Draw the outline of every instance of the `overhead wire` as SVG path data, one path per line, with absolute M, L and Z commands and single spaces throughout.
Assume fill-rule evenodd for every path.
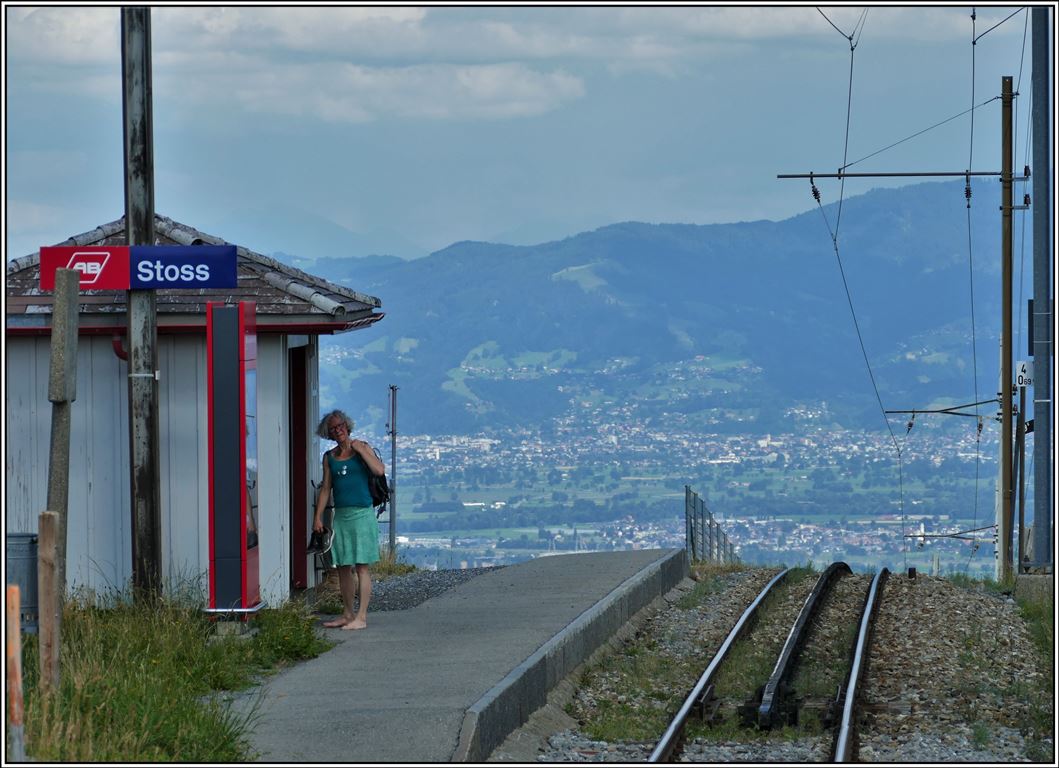
M 976 325 L 975 310 L 971 203 L 972 192 L 969 174 L 966 179 L 965 195 L 966 201 L 967 240 L 972 356 L 972 373 L 975 401 L 975 414 L 977 421 L 975 444 L 975 475 L 973 513 L 973 523 L 977 525 L 980 491 L 981 473 L 981 438 L 984 422 L 978 408 L 979 395 L 978 384 Z M 976 13 L 972 7 L 971 104 L 968 174 L 973 167 L 975 83 L 975 54 L 977 39 L 975 35 Z M 971 547 L 970 557 L 972 558 L 979 548 L 976 544 Z
M 1009 20 L 1019 13 L 1025 11 L 1026 7 L 1022 7 L 1013 12 L 1003 20 L 995 24 L 984 32 L 973 38 L 973 42 L 975 43 L 984 36 Z
M 897 454 L 898 461 L 899 501 L 902 519 L 902 534 L 904 536 L 907 518 L 905 511 L 903 484 L 903 457 L 901 448 L 886 413 L 866 349 L 853 303 L 840 252 L 838 240 L 845 181 L 844 176 L 840 181 L 840 191 L 835 226 L 832 230 L 821 202 L 819 191 L 810 177 L 812 192 L 828 228 L 857 338 L 878 404 Z M 867 8 L 864 9 L 852 34 L 845 34 L 818 8 L 821 15 L 841 34 L 848 40 L 850 47 L 850 63 L 846 122 L 843 155 L 844 166 L 848 158 L 849 133 L 851 118 L 854 55 L 866 20 Z M 904 566 L 907 570 L 907 544 L 903 549 Z
M 971 96 L 969 149 L 968 172 L 965 191 L 967 214 L 967 234 L 972 343 L 972 370 L 975 392 L 975 400 L 979 401 L 978 390 L 976 328 L 974 308 L 973 260 L 970 171 L 973 167 L 976 58 L 975 54 L 977 43 L 983 37 L 1026 9 L 1020 8 L 1010 14 L 1005 18 L 980 34 L 976 34 L 976 11 L 973 7 L 970 17 L 972 22 L 971 47 Z M 977 524 L 980 485 L 981 439 L 983 420 L 975 403 L 975 414 L 978 418 L 975 458 L 975 489 L 973 519 L 976 526 Z M 1023 36 L 1022 54 L 1020 58 L 1019 85 L 1021 84 L 1022 68 L 1025 58 L 1026 32 L 1028 28 L 1028 13 Z M 978 549 L 978 545 L 976 541 L 972 546 L 968 557 L 967 568 Z M 1023 278 L 1020 273 L 1020 334 L 1021 332 L 1021 295 Z M 1023 217 L 1023 265 L 1025 240 L 1024 236 L 1025 217 Z
M 1015 345 L 1016 350 L 1022 346 L 1022 330 L 1024 326 L 1024 317 L 1023 313 L 1026 308 L 1024 301 L 1026 241 L 1026 207 L 1020 208 L 1020 250 L 1019 295 L 1017 306 L 1016 340 Z M 1023 163 L 1026 170 L 1024 175 L 1028 178 L 1030 168 L 1028 160 L 1031 149 L 1031 132 L 1032 120 L 1028 117 L 1032 112 L 1033 93 L 1031 88 L 1026 110 L 1027 117 L 1026 122 L 1025 139 L 1023 145 Z M 1030 13 L 1025 13 L 1024 18 L 1024 26 L 1018 78 L 1015 89 L 1015 97 L 1019 96 L 1023 71 L 1026 55 L 1026 44 Z M 1033 451 L 1029 455 L 1029 460 L 1026 464 L 1026 472 L 1032 476 Z M 1015 112 L 1016 127 L 1013 131 L 1013 135 L 1017 135 L 1018 108 Z M 1019 534 L 1020 540 L 1023 536 L 1023 532 L 1020 528 Z
M 1026 241 L 1025 236 L 1026 220 L 1025 209 L 1022 209 L 1020 219 L 1020 262 L 1019 285 L 1019 299 L 1017 304 L 1018 320 L 1016 324 L 1016 342 L 1015 349 L 1020 348 L 1022 343 L 1023 313 L 1024 307 L 1023 298 L 1025 267 L 1025 249 Z M 1026 43 L 1029 19 L 1028 13 L 1024 17 L 1024 27 L 1018 79 L 1016 83 L 1015 94 L 1017 98 L 1020 90 L 1026 51 Z M 1026 119 L 1026 135 L 1023 147 L 1023 164 L 1027 169 L 1029 165 L 1026 159 L 1029 155 L 1031 136 L 1030 129 L 1033 121 Z M 1032 108 L 1032 90 L 1026 112 L 1030 115 Z M 1016 108 L 1015 113 L 1016 126 L 1012 134 L 1017 135 L 1018 110 Z
M 961 117 L 992 102 L 1001 98 L 1000 96 L 995 96 L 990 99 L 935 124 L 861 158 L 847 164 L 840 168 L 840 172 L 856 165 L 863 161 L 889 150 L 903 143 Z

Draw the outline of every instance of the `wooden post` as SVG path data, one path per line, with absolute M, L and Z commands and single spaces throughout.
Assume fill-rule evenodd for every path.
M 156 300 L 153 290 L 131 290 L 127 292 L 128 355 L 128 382 L 133 585 L 138 597 L 159 594 L 161 587 L 161 543 L 157 339 Z M 128 245 L 154 245 L 153 126 L 152 107 L 151 32 L 150 7 L 122 7 L 121 12 L 121 43 L 123 78 L 123 94 L 126 237 Z
M 6 679 L 8 707 L 9 760 L 16 762 L 26 762 L 24 746 L 24 714 L 21 657 L 20 591 L 18 585 L 7 585 L 6 592 L 6 663 L 7 675 Z
M 72 269 L 57 269 L 55 275 L 55 288 L 52 317 L 48 397 L 52 405 L 52 415 L 47 488 L 47 509 L 52 510 L 58 515 L 56 534 L 56 567 L 60 602 L 65 589 L 70 442 L 71 404 L 76 398 L 76 378 L 79 322 L 78 317 L 79 306 L 78 301 L 80 272 Z
M 998 581 L 1006 581 L 1012 577 L 1012 534 L 1013 530 L 1012 457 L 1013 448 L 1012 389 L 1013 378 L 1012 347 L 1012 324 L 1013 236 L 1012 232 L 1013 204 L 1013 183 L 1012 128 L 1013 96 L 1012 77 L 1005 75 L 1002 79 L 1002 151 L 1001 174 L 1001 276 L 1002 280 L 1001 357 L 1000 396 L 1002 409 L 1000 452 L 1000 474 L 1001 478 L 999 542 Z
M 38 580 L 40 683 L 42 694 L 58 690 L 60 681 L 61 607 L 58 585 L 57 551 L 58 515 L 52 511 L 44 511 L 39 514 L 38 535 Z

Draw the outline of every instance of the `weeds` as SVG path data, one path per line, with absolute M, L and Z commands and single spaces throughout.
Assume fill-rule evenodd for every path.
M 684 611 L 693 609 L 702 603 L 708 595 L 723 591 L 722 576 L 743 571 L 747 567 L 740 564 L 719 564 L 704 562 L 697 562 L 691 566 L 690 575 L 696 582 L 695 587 L 677 601 L 676 606 Z
M 380 549 L 380 560 L 371 566 L 373 578 L 383 579 L 389 577 L 402 575 L 416 571 L 416 566 L 399 561 L 399 554 L 396 549 L 392 551 L 387 547 Z
M 69 600 L 63 610 L 60 688 L 42 696 L 36 636 L 27 636 L 23 651 L 26 750 L 36 762 L 139 762 L 180 761 L 196 763 L 245 761 L 251 758 L 247 736 L 257 708 L 240 715 L 209 694 L 219 690 L 238 690 L 250 687 L 260 674 L 291 662 L 318 655 L 332 645 L 315 634 L 312 617 L 298 603 L 261 611 L 253 621 L 258 631 L 251 638 L 213 637 L 213 625 L 200 606 L 172 598 L 135 603 L 115 597 L 94 601 L 85 595 Z
M 984 749 L 988 746 L 990 739 L 990 735 L 988 727 L 982 721 L 976 721 L 972 727 L 972 742 L 977 749 Z

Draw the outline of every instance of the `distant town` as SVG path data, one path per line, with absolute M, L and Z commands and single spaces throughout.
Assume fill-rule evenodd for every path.
M 698 434 L 680 429 L 680 415 L 673 414 L 669 431 L 637 422 L 635 406 L 602 409 L 587 403 L 583 413 L 556 422 L 548 433 L 513 430 L 480 435 L 400 435 L 398 441 L 397 490 L 397 539 L 401 558 L 427 568 L 458 568 L 510 563 L 561 552 L 684 547 L 684 486 L 701 495 L 744 563 L 822 564 L 841 559 L 860 570 L 917 568 L 930 571 L 991 575 L 994 568 L 994 500 L 997 430 L 986 412 L 980 438 L 974 425 L 925 422 L 883 434 L 829 428 L 826 404 L 792 410 L 790 417 L 803 427 L 798 433 L 751 435 Z M 373 441 L 390 465 L 389 439 L 378 435 Z M 895 440 L 902 448 L 899 468 Z

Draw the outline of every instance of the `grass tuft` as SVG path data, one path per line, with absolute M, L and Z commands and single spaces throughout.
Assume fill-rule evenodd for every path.
M 316 635 L 313 618 L 298 602 L 262 611 L 252 621 L 258 632 L 249 638 L 215 636 L 213 624 L 199 605 L 175 596 L 136 603 L 116 595 L 96 597 L 83 593 L 67 600 L 62 617 L 61 682 L 58 690 L 43 696 L 39 689 L 40 672 L 36 636 L 27 635 L 23 651 L 26 751 L 37 762 L 241 762 L 252 758 L 247 735 L 255 717 L 256 705 L 240 715 L 211 692 L 250 688 L 262 673 L 327 650 L 332 644 Z

